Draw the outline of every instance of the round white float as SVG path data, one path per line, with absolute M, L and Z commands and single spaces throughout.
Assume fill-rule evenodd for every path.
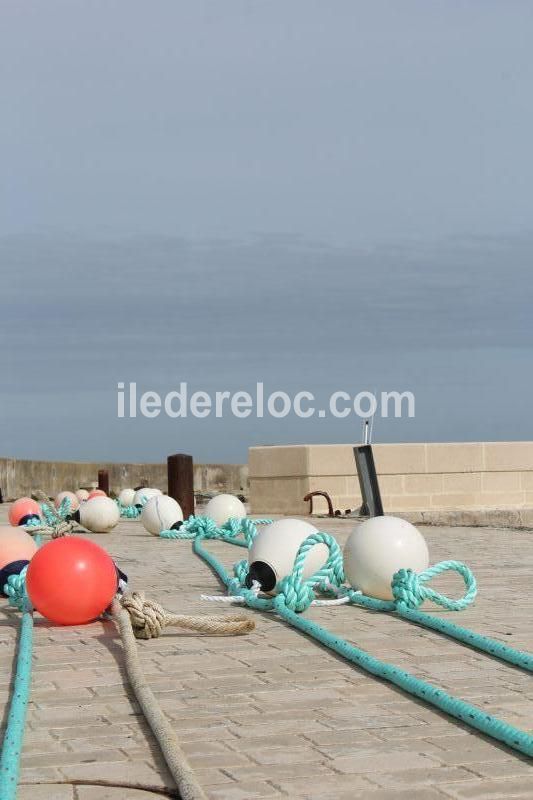
M 429 562 L 429 553 L 425 539 L 415 526 L 402 519 L 391 516 L 378 516 L 363 522 L 351 533 L 344 548 L 344 568 L 347 579 L 354 589 L 359 589 L 365 594 L 379 599 L 388 600 L 393 599 L 391 588 L 392 577 L 399 569 L 408 568 L 418 573 L 428 568 Z
M 249 552 L 249 562 L 250 566 L 248 578 L 249 586 L 255 579 L 260 583 L 263 591 L 275 593 L 277 586 L 282 579 L 291 573 L 298 550 L 303 541 L 310 535 L 317 532 L 317 528 L 307 522 L 296 519 L 282 519 L 260 528 Z M 319 543 L 310 549 L 306 558 L 303 571 L 303 578 L 307 579 L 319 570 L 325 563 L 329 554 L 329 549 L 325 544 Z
M 97 496 L 88 500 L 80 505 L 78 512 L 79 521 L 82 526 L 91 531 L 97 533 L 107 533 L 116 526 L 120 518 L 120 513 L 117 505 L 114 500 L 108 497 Z
M 119 502 L 124 506 L 129 506 L 134 505 L 135 490 L 131 488 L 125 488 L 120 491 L 118 498 Z
M 170 529 L 177 523 L 183 521 L 183 514 L 180 505 L 171 497 L 163 495 L 159 495 L 151 497 L 144 507 L 140 517 L 140 521 L 148 532 L 157 536 L 161 531 Z
M 78 509 L 80 504 L 80 500 L 74 492 L 68 491 L 61 491 L 56 497 L 54 503 L 57 510 L 65 498 L 68 498 L 70 502 L 70 511 L 74 513 Z
M 242 502 L 235 496 L 228 494 L 219 494 L 211 499 L 207 504 L 204 512 L 205 516 L 212 518 L 219 527 L 226 523 L 231 518 L 242 518 L 246 517 L 246 509 Z
M 89 492 L 85 489 L 81 489 L 80 487 L 75 493 L 75 494 L 78 499 L 80 503 L 86 501 L 89 497 Z
M 147 500 L 154 496 L 162 495 L 161 490 L 155 488 L 147 487 L 143 487 L 135 492 L 134 495 L 132 505 L 141 506 L 143 505 L 143 497 Z

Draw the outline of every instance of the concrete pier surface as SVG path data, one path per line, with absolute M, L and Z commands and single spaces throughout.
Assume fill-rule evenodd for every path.
M 214 637 L 186 634 L 171 628 L 158 639 L 138 643 L 148 681 L 174 728 L 211 800 L 251 800 L 255 798 L 409 800 L 532 797 L 532 761 L 472 731 L 421 702 L 360 671 L 280 621 L 275 615 L 246 611 L 256 622 L 256 631 L 242 637 Z M 55 627 L 36 615 L 33 684 L 22 763 L 20 800 L 147 800 L 173 785 L 124 676 L 120 639 L 111 621 L 70 628 Z M 308 609 L 306 615 L 383 660 L 393 663 L 526 730 L 533 729 L 533 695 L 531 676 L 439 635 L 388 615 L 346 606 Z M 476 604 L 460 614 L 445 613 L 428 604 L 427 609 L 519 648 L 533 651 L 532 613 L 533 537 L 529 531 L 429 527 L 422 529 L 430 547 L 431 563 L 448 558 L 465 561 L 474 571 L 480 588 Z M 192 552 L 191 543 L 160 540 L 148 535 L 137 521 L 122 521 L 111 535 L 83 534 L 105 546 L 129 577 L 131 589 L 143 590 L 173 612 L 226 614 L 227 606 L 202 602 L 200 593 L 221 594 L 220 582 Z M 8 705 L 19 616 L 5 602 L 1 606 L 0 649 L 3 702 Z M 354 522 L 322 519 L 316 523 L 344 542 Z M 243 552 L 228 545 L 209 541 L 208 545 L 229 567 Z M 435 587 L 456 598 L 463 590 L 458 577 L 446 576 L 435 581 Z M 0 523 L 6 524 L 8 506 L 0 506 Z

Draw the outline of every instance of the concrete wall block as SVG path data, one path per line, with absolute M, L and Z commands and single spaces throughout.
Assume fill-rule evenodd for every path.
M 482 475 L 482 491 L 490 493 L 497 492 L 508 492 L 531 488 L 533 491 L 533 472 L 519 473 L 521 472 L 484 472 Z M 528 485 L 528 476 L 531 482 Z
M 521 491 L 509 492 L 484 492 L 481 496 L 481 504 L 485 507 L 505 508 L 514 507 L 518 508 L 524 506 L 526 503 L 527 492 L 520 490 Z
M 403 494 L 405 490 L 405 479 L 403 475 L 379 475 L 378 478 L 380 490 L 382 496 L 389 495 L 395 495 Z M 358 494 L 360 494 L 358 480 L 357 479 Z
M 354 444 L 342 444 L 340 445 L 312 445 L 307 448 L 308 466 L 307 474 L 311 476 L 357 475 L 357 470 L 353 450 Z
M 249 447 L 248 454 L 249 473 L 253 478 L 270 477 L 291 477 L 308 475 L 308 453 L 309 447 L 305 445 L 295 445 L 293 446 L 265 446 Z
M 487 471 L 533 471 L 533 442 L 523 442 L 506 442 L 484 443 L 485 467 Z
M 480 493 L 482 490 L 482 474 L 478 472 L 461 472 L 463 473 L 442 474 L 442 492 L 446 494 L 463 493 Z
M 533 491 L 533 471 L 531 472 L 507 473 L 493 473 L 499 475 L 514 476 L 518 475 L 520 480 L 520 488 Z
M 250 510 L 252 514 L 290 514 L 307 515 L 309 505 L 302 500 L 308 489 L 307 479 L 297 478 L 250 478 Z
M 405 475 L 404 480 L 404 490 L 406 494 L 414 494 L 418 495 L 425 494 L 429 495 L 435 493 L 439 493 L 443 491 L 443 476 L 438 474 L 437 475 L 429 474 L 420 474 L 416 475 Z
M 422 443 L 415 444 L 378 444 L 373 447 L 374 457 L 378 476 L 399 474 L 399 475 L 425 473 L 427 471 L 426 450 L 426 444 Z
M 382 497 L 385 513 L 394 515 L 394 512 L 406 510 L 423 510 L 429 507 L 429 495 L 425 494 L 415 495 L 409 495 L 404 494 L 400 495 L 393 495 Z
M 427 471 L 430 473 L 457 473 L 483 471 L 484 467 L 484 455 L 482 443 L 431 443 L 427 445 Z
M 432 495 L 428 507 L 437 508 L 476 508 L 482 506 L 484 502 L 482 492 L 464 492 L 462 493 L 458 492 L 456 493 L 445 493 Z

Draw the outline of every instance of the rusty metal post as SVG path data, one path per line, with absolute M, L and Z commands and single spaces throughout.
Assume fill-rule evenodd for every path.
M 194 493 L 193 470 L 193 460 L 192 456 L 184 454 L 174 454 L 167 457 L 168 487 L 168 495 L 176 500 L 180 505 L 185 521 L 192 514 L 194 514 Z
M 98 488 L 105 492 L 109 497 L 109 474 L 107 470 L 102 469 L 98 471 Z

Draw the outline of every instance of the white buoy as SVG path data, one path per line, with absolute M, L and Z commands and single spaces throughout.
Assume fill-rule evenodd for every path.
M 261 528 L 252 544 L 249 553 L 249 567 L 248 583 L 250 587 L 254 580 L 259 582 L 263 591 L 274 593 L 279 582 L 291 573 L 298 550 L 303 541 L 310 535 L 317 532 L 317 528 L 307 522 L 296 519 L 281 519 Z M 305 561 L 303 572 L 303 580 L 309 578 L 321 568 L 327 560 L 329 553 L 328 547 L 321 543 L 313 546 L 309 551 Z
M 177 501 L 168 496 L 162 495 L 156 495 L 149 499 L 143 509 L 140 517 L 140 521 L 148 532 L 157 536 L 161 531 L 170 529 L 178 523 L 183 521 L 183 515 L 182 510 Z
M 129 506 L 134 505 L 135 490 L 131 488 L 125 488 L 120 491 L 118 498 L 119 502 L 124 506 Z
M 143 505 L 143 497 L 147 500 L 154 496 L 162 495 L 161 490 L 154 488 L 147 487 L 143 487 L 135 492 L 132 505 L 141 506 Z
M 80 501 L 76 494 L 70 491 L 61 491 L 56 497 L 54 503 L 56 509 L 58 509 L 65 498 L 68 498 L 70 502 L 70 510 L 73 514 L 79 507 Z
M 97 496 L 88 500 L 80 505 L 76 518 L 82 526 L 91 531 L 97 533 L 107 533 L 115 527 L 119 521 L 120 517 L 119 509 L 115 501 L 108 497 Z
M 429 553 L 425 539 L 415 526 L 402 519 L 391 516 L 379 516 L 370 519 L 359 525 L 350 535 L 344 548 L 344 568 L 347 579 L 354 589 L 359 589 L 366 595 L 385 600 L 393 599 L 391 588 L 392 576 L 402 568 L 408 568 L 418 573 L 428 568 L 429 562 Z
M 80 503 L 86 501 L 89 497 L 89 492 L 85 489 L 79 488 L 75 493 L 75 494 L 78 499 Z
M 204 512 L 205 516 L 212 518 L 219 527 L 226 523 L 231 518 L 242 518 L 246 517 L 246 509 L 242 502 L 235 496 L 228 494 L 219 494 L 211 499 L 207 504 Z

